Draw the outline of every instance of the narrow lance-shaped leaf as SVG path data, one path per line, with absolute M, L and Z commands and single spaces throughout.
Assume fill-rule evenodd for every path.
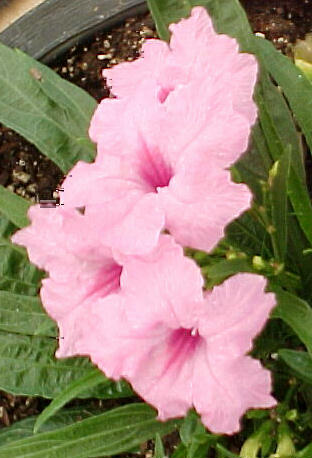
M 311 150 L 312 148 L 312 86 L 310 82 L 302 72 L 294 65 L 290 59 L 275 50 L 273 46 L 270 42 L 254 37 L 254 50 L 261 59 L 261 63 L 270 73 L 279 86 L 282 88 L 285 95 L 300 127 L 305 135 L 308 144 Z
M 169 421 L 165 423 L 157 421 L 155 411 L 148 406 L 143 404 L 130 404 L 81 421 L 69 426 L 50 432 L 40 433 L 35 436 L 12 443 L 7 446 L 0 447 L 0 458 L 43 458 L 82 458 L 115 455 L 129 450 L 147 440 L 154 438 L 157 433 L 162 436 L 171 432 L 177 427 L 180 421 Z
M 229 244 L 241 250 L 247 254 L 252 256 L 256 253 L 265 258 L 272 258 L 272 249 L 269 235 L 264 228 L 253 215 L 252 212 L 245 212 L 241 217 L 235 220 L 226 227 L 226 239 Z
M 305 173 L 302 147 L 300 137 L 293 120 L 293 118 L 288 106 L 280 90 L 273 84 L 266 71 L 262 70 L 260 74 L 260 80 L 255 93 L 255 99 L 258 105 L 259 109 L 258 115 L 271 155 L 274 161 L 278 161 L 288 147 L 291 152 L 291 164 L 300 180 L 305 184 Z
M 312 357 L 308 352 L 291 350 L 287 349 L 283 349 L 278 352 L 279 355 L 292 370 L 294 370 L 297 376 L 308 383 L 312 384 Z
M 147 0 L 148 6 L 152 14 L 157 29 L 158 35 L 161 39 L 168 41 L 170 37 L 170 33 L 168 29 L 169 24 L 179 21 L 182 18 L 188 16 L 192 7 L 199 5 L 206 6 L 207 1 L 203 0 L 159 0 Z
M 11 49 L 0 43 L 0 122 L 14 130 L 36 146 L 40 151 L 56 163 L 65 173 L 79 160 L 91 160 L 94 156 L 94 146 L 88 138 L 87 131 L 92 114 L 96 106 L 96 102 L 83 90 L 63 79 L 50 69 L 20 51 Z
M 289 149 L 282 157 L 280 160 L 275 163 L 271 171 L 269 180 L 271 196 L 272 229 L 271 234 L 272 242 L 275 249 L 275 257 L 278 262 L 283 262 L 285 258 L 287 246 L 287 237 L 288 229 L 287 231 L 288 217 L 288 200 L 287 196 L 291 154 Z
M 67 403 L 73 399 L 79 394 L 102 383 L 111 384 L 110 380 L 104 377 L 103 373 L 95 369 L 92 369 L 85 375 L 79 379 L 74 381 L 67 387 L 49 404 L 38 417 L 34 426 L 34 433 L 37 433 L 48 420 L 51 417 L 58 411 Z
M 280 289 L 276 289 L 277 305 L 272 314 L 272 318 L 280 318 L 288 324 L 294 331 L 305 345 L 310 353 L 312 352 L 312 336 L 311 332 L 312 326 L 312 310 L 307 302 L 294 295 Z
M 268 145 L 273 158 L 276 161 L 280 159 L 281 155 L 286 154 L 288 149 L 291 148 L 291 163 L 289 173 L 288 190 L 288 194 L 294 209 L 298 221 L 308 240 L 312 243 L 312 207 L 306 185 L 305 174 L 303 167 L 302 155 L 298 143 L 298 135 L 296 131 L 291 129 L 292 124 L 289 120 L 289 111 L 281 95 L 275 86 L 274 88 L 264 75 L 257 91 L 256 98 L 259 108 L 259 116 L 262 128 Z M 292 136 L 296 141 L 291 142 L 287 135 L 290 130 Z
M 158 432 L 156 435 L 155 444 L 155 451 L 154 458 L 166 458 L 165 456 L 165 452 L 163 444 L 160 436 Z
M 103 413 L 104 412 L 91 408 L 85 404 L 80 407 L 76 407 L 68 409 L 63 409 L 45 422 L 42 426 L 42 432 L 51 431 L 55 430 L 89 417 Z M 32 416 L 16 422 L 9 426 L 0 430 L 0 447 L 6 446 L 17 441 L 28 437 L 33 436 L 33 430 L 35 422 L 38 416 Z

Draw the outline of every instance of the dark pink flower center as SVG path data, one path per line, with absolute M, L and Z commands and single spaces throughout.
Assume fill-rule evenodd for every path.
M 161 87 L 158 92 L 158 100 L 162 103 L 164 103 L 166 100 L 168 96 L 174 89 L 174 87 Z
M 88 293 L 88 295 L 96 294 L 101 297 L 104 297 L 110 294 L 114 293 L 118 291 L 120 287 L 120 279 L 122 271 L 122 267 L 112 260 L 112 262 L 106 265 L 98 271 L 95 281 L 91 289 Z
M 156 148 L 152 150 L 148 147 L 144 141 L 142 141 L 139 154 L 140 159 L 139 168 L 139 174 L 149 192 L 157 192 L 159 188 L 167 187 L 173 175 L 173 171 L 171 165 L 166 161 L 162 155 Z
M 180 367 L 185 361 L 191 357 L 198 346 L 202 340 L 201 336 L 198 333 L 197 329 L 193 328 L 194 329 L 179 328 L 171 333 L 168 344 L 168 348 L 170 357 L 168 358 L 167 367 L 166 369 L 173 365 L 177 365 Z

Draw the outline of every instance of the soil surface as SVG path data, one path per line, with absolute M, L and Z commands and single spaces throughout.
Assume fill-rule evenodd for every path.
M 107 33 L 97 35 L 92 42 L 78 48 L 74 47 L 61 59 L 53 64 L 53 69 L 63 77 L 86 90 L 98 101 L 110 95 L 109 90 L 101 76 L 101 70 L 124 61 L 131 61 L 138 57 L 143 41 L 148 38 L 157 37 L 151 16 L 146 16 L 128 19 L 123 25 L 114 29 Z M 39 199 L 46 199 L 51 198 L 63 175 L 55 164 L 39 153 L 37 149 L 11 130 L 0 125 L 0 183 L 20 195 L 34 202 Z M 274 43 L 275 47 L 288 55 L 292 56 L 292 44 L 299 38 L 304 38 L 305 34 L 312 31 L 312 0 L 241 0 L 255 33 L 262 34 Z M 42 410 L 44 404 L 37 399 L 26 397 L 16 397 L 0 392 L 0 425 L 8 426 L 13 422 L 26 416 L 35 414 Z M 119 455 L 125 457 L 143 456 L 147 458 L 152 456 L 152 442 L 142 445 L 140 454 Z M 177 439 L 175 434 L 169 436 L 165 441 L 167 453 L 171 453 L 173 446 Z

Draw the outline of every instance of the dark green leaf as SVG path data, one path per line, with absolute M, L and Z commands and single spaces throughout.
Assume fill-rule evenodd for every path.
M 293 169 L 291 169 L 289 179 L 289 187 L 288 194 L 294 209 L 295 214 L 302 229 L 304 233 L 311 245 L 312 245 L 312 206 L 310 198 L 307 189 L 306 185 L 302 183 L 298 176 L 296 174 Z
M 206 457 L 209 448 L 212 442 L 215 442 L 216 438 L 214 435 L 208 434 L 204 426 L 195 411 L 190 410 L 184 420 L 180 429 L 180 435 L 182 442 L 186 448 L 186 458 L 202 458 Z
M 155 449 L 154 458 L 166 458 L 165 456 L 165 452 L 163 444 L 161 438 L 161 437 L 158 432 L 156 435 L 155 444 Z
M 234 181 L 246 183 L 253 193 L 258 204 L 262 204 L 262 182 L 266 182 L 268 178 L 268 173 L 272 166 L 273 162 L 269 152 L 267 144 L 260 125 L 258 123 L 252 128 L 251 144 L 247 152 L 241 156 L 241 157 L 235 164 L 233 168 L 236 174 L 239 179 Z
M 288 223 L 288 200 L 287 196 L 288 188 L 288 181 L 291 156 L 290 151 L 287 151 L 274 165 L 270 177 L 271 204 L 272 224 L 271 238 L 275 251 L 275 259 L 280 262 L 283 262 L 285 258 L 287 247 L 287 237 L 288 231 L 287 227 Z
M 283 98 L 276 87 L 272 85 L 267 76 L 263 73 L 256 99 L 259 107 L 259 115 L 262 128 L 273 159 L 277 161 L 290 150 L 291 152 L 291 162 L 288 185 L 288 193 L 297 218 L 303 230 L 312 245 L 312 207 L 305 181 L 305 174 L 303 166 L 302 153 L 298 143 L 298 135 L 293 124 L 288 108 Z M 279 232 L 276 239 L 280 239 Z M 285 233 L 282 238 L 285 242 Z M 291 136 L 289 139 L 289 132 Z
M 232 452 L 228 450 L 223 446 L 220 444 L 216 444 L 216 449 L 219 453 L 218 457 L 219 456 L 221 458 L 239 458 L 239 455 L 235 454 Z
M 0 458 L 42 458 L 83 458 L 101 456 L 110 456 L 127 451 L 147 440 L 154 438 L 156 434 L 164 435 L 173 431 L 180 421 L 171 421 L 164 423 L 155 420 L 155 411 L 145 404 L 130 404 L 93 417 L 51 432 L 41 433 L 29 438 L 20 440 L 0 448 Z
M 297 458 L 311 458 L 312 454 L 312 441 L 311 443 L 304 448 L 304 449 L 299 452 L 297 452 Z
M 18 227 L 23 227 L 29 224 L 29 221 L 26 215 L 30 204 L 27 200 L 13 193 L 0 185 L 0 211 L 11 221 Z
M 277 51 L 269 41 L 254 37 L 254 50 L 261 59 L 262 64 L 272 76 L 277 83 L 282 89 L 297 120 L 306 138 L 308 144 L 312 149 L 312 86 L 310 82 L 291 60 Z
M 291 113 L 281 92 L 272 82 L 265 71 L 262 71 L 260 80 L 255 93 L 255 98 L 259 108 L 259 119 L 273 160 L 277 161 L 287 150 L 291 150 L 291 161 L 293 169 L 300 180 L 305 184 L 305 174 L 302 147 L 299 134 L 295 126 Z
M 212 285 L 218 284 L 224 281 L 228 277 L 237 273 L 242 272 L 255 272 L 248 260 L 243 258 L 237 258 L 235 259 L 225 259 L 211 265 L 203 267 L 202 271 L 206 279 L 213 284 Z
M 44 154 L 56 163 L 65 173 L 79 160 L 91 160 L 94 156 L 94 147 L 88 138 L 87 132 L 92 114 L 96 106 L 96 102 L 83 90 L 61 78 L 53 71 L 20 51 L 11 49 L 0 43 L 0 122 L 14 130 L 36 146 Z
M 28 295 L 36 295 L 39 287 L 39 281 L 43 276 L 43 272 L 39 271 L 34 265 L 30 264 L 27 258 L 26 250 L 22 247 L 12 244 L 9 239 L 16 227 L 3 216 L 0 216 L 0 256 L 1 260 L 0 267 L 0 290 L 6 290 L 17 293 Z
M 170 35 L 168 28 L 170 23 L 177 22 L 182 18 L 188 17 L 193 6 L 201 5 L 204 6 L 207 4 L 206 0 L 147 0 L 148 6 L 155 22 L 158 34 L 159 37 L 164 40 L 169 41 Z
M 295 371 L 299 378 L 300 378 L 308 383 L 312 384 L 312 360 L 311 356 L 308 352 L 300 351 L 296 351 L 287 349 L 283 349 L 278 352 L 279 356 L 283 359 L 288 366 Z
M 306 346 L 309 352 L 312 352 L 312 336 L 311 332 L 312 326 L 312 310 L 308 303 L 296 296 L 287 292 L 277 289 L 276 291 L 277 305 L 272 314 L 272 318 L 280 318 L 290 326 Z
M 53 398 L 59 395 L 70 383 L 81 378 L 87 374 L 93 367 L 87 358 L 79 358 L 55 359 L 54 354 L 57 344 L 55 339 L 46 337 L 30 336 L 0 332 L 0 389 L 19 395 L 39 396 L 47 398 Z M 82 398 L 94 397 L 103 398 L 117 398 L 131 396 L 132 392 L 128 385 L 122 381 L 107 386 L 105 383 L 94 388 L 86 390 L 78 394 L 77 397 Z
M 250 211 L 243 214 L 243 215 L 228 225 L 226 229 L 226 239 L 229 244 L 251 256 L 257 254 L 262 257 L 267 258 L 272 258 L 272 251 L 269 234 L 266 231 L 263 225 L 262 226 Z
M 104 377 L 103 373 L 95 369 L 93 369 L 81 378 L 74 381 L 67 387 L 51 402 L 49 406 L 45 408 L 41 414 L 38 417 L 34 426 L 34 433 L 37 433 L 48 420 L 67 403 L 76 397 L 80 394 L 100 384 L 107 384 L 111 385 L 111 381 Z
M 52 336 L 53 337 L 57 335 L 56 327 L 54 323 L 44 311 L 39 298 L 16 294 L 5 291 L 0 291 L 0 330 L 14 333 L 30 335 Z
M 89 417 L 102 413 L 93 409 L 89 409 L 86 405 L 82 407 L 77 407 L 69 409 L 63 409 L 48 420 L 42 427 L 42 432 L 55 430 Z M 2 447 L 18 440 L 33 436 L 33 429 L 37 417 L 33 416 L 16 422 L 10 427 L 2 428 L 0 431 L 0 447 Z

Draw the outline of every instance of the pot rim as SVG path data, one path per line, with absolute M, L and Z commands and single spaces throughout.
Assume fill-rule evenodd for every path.
M 73 46 L 87 42 L 96 32 L 108 30 L 124 21 L 128 16 L 142 14 L 148 11 L 146 0 L 69 0 L 46 0 L 28 12 L 0 33 L 0 42 L 8 46 L 20 49 L 36 59 L 46 64 L 51 63 Z M 51 27 L 51 15 L 53 15 L 53 27 Z

